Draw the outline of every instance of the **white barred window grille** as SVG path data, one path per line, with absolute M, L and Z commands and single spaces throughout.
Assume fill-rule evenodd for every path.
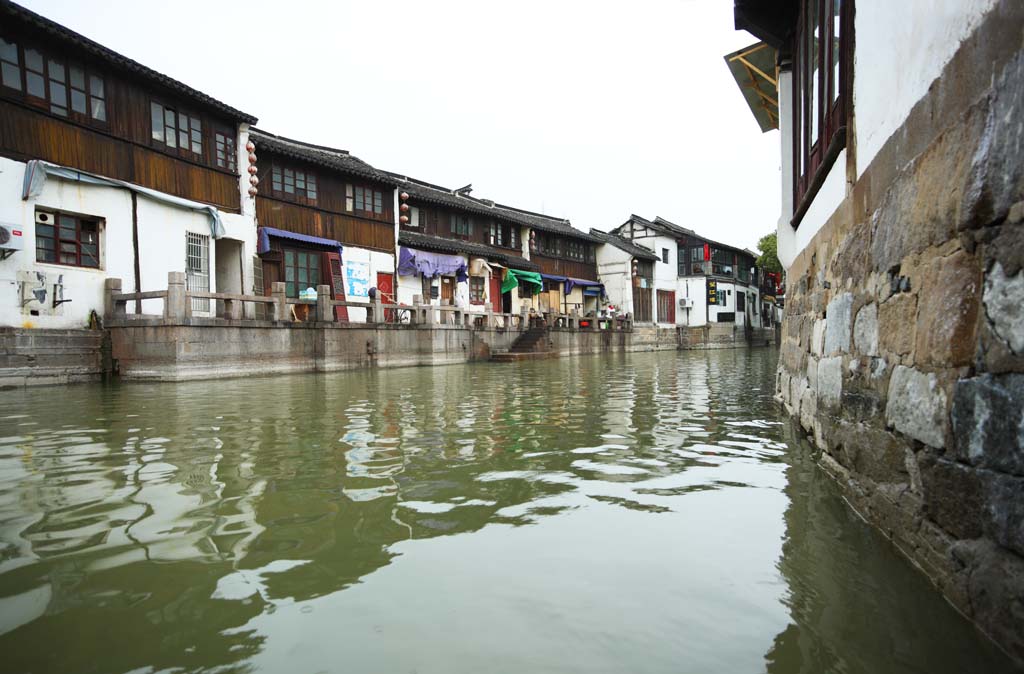
M 209 292 L 210 288 L 209 261 L 209 236 L 187 232 L 186 281 L 187 290 Z M 210 312 L 210 300 L 205 298 L 192 298 L 192 311 L 197 312 Z

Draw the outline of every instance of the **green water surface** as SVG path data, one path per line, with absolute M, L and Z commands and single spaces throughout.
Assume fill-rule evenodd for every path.
M 0 672 L 260 672 L 311 673 L 750 672 L 1010 672 L 1008 662 L 967 624 L 891 546 L 850 511 L 771 401 L 777 351 L 761 349 L 578 357 L 518 365 L 487 364 L 174 384 L 92 385 L 0 392 Z

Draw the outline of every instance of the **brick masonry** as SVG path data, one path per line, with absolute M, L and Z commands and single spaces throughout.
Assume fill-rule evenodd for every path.
M 948 599 L 1014 657 L 1024 664 L 1024 160 L 1024 51 L 1021 39 L 1024 5 L 1003 1 L 966 42 L 906 121 L 850 190 L 847 199 L 790 267 L 776 396 L 821 450 L 820 463 L 842 484 L 851 503 L 934 581 Z

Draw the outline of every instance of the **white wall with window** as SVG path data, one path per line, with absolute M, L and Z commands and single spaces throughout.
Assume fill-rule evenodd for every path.
M 960 46 L 998 0 L 934 0 L 925 13 L 913 2 L 856 2 L 856 12 L 853 0 L 802 0 L 796 51 L 791 70 L 780 73 L 779 83 L 783 208 L 778 224 L 778 257 L 787 268 L 840 206 L 851 188 L 849 168 L 858 179 L 954 56 Z M 853 41 L 852 61 L 847 68 L 841 57 L 846 41 Z M 838 132 L 842 126 L 852 136 L 842 143 Z M 856 122 L 850 126 L 845 117 L 851 111 Z M 850 86 L 848 71 L 856 74 Z M 790 224 L 796 215 L 797 227 Z
M 21 200 L 25 163 L 0 157 L 0 223 L 21 232 L 22 249 L 9 253 L 0 263 L 0 326 L 51 328 L 87 327 L 92 310 L 102 316 L 104 309 L 104 282 L 107 277 L 121 278 L 124 292 L 135 291 L 135 260 L 131 193 L 126 189 L 66 182 L 58 178 L 47 179 L 39 196 Z M 232 288 L 251 288 L 252 266 L 246 263 L 255 253 L 255 230 L 248 198 L 243 200 L 243 214 L 220 213 L 230 243 L 234 270 L 228 278 L 217 270 L 217 241 L 210 237 L 210 221 L 205 215 L 157 202 L 140 196 L 137 200 L 140 290 L 165 290 L 168 271 L 189 272 L 189 239 L 194 240 L 192 281 L 216 290 L 217 279 L 230 278 Z M 142 305 L 143 313 L 162 314 L 162 300 L 145 300 Z M 24 301 L 32 289 L 46 291 L 44 302 Z M 52 216 L 51 224 L 40 218 L 39 214 Z M 54 307 L 54 296 L 65 301 Z M 134 311 L 134 304 L 129 302 L 128 311 Z

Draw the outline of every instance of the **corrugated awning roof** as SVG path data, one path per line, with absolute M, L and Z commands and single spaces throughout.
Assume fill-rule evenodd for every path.
M 760 42 L 724 56 L 725 60 L 746 101 L 762 131 L 766 132 L 778 128 L 779 107 L 778 100 L 776 63 L 777 53 L 775 49 L 764 42 Z

